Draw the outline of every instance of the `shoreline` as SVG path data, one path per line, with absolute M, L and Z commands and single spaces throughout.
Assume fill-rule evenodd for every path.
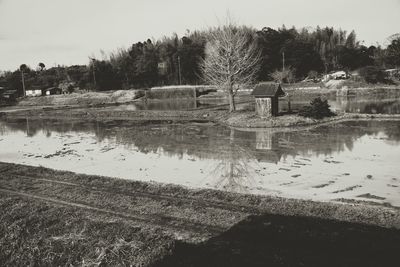
M 256 115 L 254 111 L 236 111 L 231 113 L 218 107 L 214 108 L 184 111 L 180 110 L 176 111 L 138 110 L 133 111 L 115 110 L 100 107 L 84 108 L 52 108 L 46 107 L 42 108 L 29 109 L 17 110 L 6 112 L 0 110 L 0 119 L 10 120 L 15 119 L 28 119 L 75 120 L 106 121 L 114 120 L 118 121 L 134 121 L 143 123 L 166 122 L 174 122 L 189 123 L 193 122 L 204 123 L 214 123 L 225 126 L 241 129 L 282 129 L 289 128 L 293 130 L 298 130 L 303 128 L 312 127 L 357 120 L 400 121 L 400 114 L 373 114 L 351 113 L 342 113 L 335 116 L 322 119 L 305 118 L 295 114 L 285 114 L 266 119 L 261 118 Z

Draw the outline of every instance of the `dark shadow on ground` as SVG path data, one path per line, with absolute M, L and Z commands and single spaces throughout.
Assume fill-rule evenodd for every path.
M 228 231 L 201 244 L 196 245 L 178 242 L 171 255 L 165 257 L 153 266 L 271 266 L 372 266 L 400 266 L 400 259 L 398 255 L 400 247 L 400 231 L 365 225 L 302 217 L 292 217 L 273 215 L 265 215 L 261 216 L 251 216 L 233 227 Z

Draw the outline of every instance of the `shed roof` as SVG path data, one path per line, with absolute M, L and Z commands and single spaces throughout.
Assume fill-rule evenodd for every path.
M 260 97 L 260 96 L 265 97 L 278 97 L 283 96 L 286 94 L 285 93 L 282 89 L 281 85 L 279 83 L 269 82 L 263 82 L 265 83 L 261 83 L 257 84 L 251 94 L 252 95 Z
M 63 90 L 57 87 L 50 87 L 42 90 L 44 91 L 48 91 L 57 90 L 61 90 L 59 91 Z

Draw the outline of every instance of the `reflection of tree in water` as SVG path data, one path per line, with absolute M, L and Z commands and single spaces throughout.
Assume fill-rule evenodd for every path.
M 60 133 L 67 133 L 71 132 L 92 134 L 94 133 L 98 141 L 104 140 L 107 136 L 104 132 L 107 128 L 105 124 L 100 122 L 92 121 L 81 121 L 73 120 L 69 121 L 61 120 L 50 120 L 52 119 L 45 120 L 31 119 L 28 117 L 24 119 L 20 119 L 12 120 L 8 121 L 2 125 L 3 133 L 4 134 L 8 131 L 20 131 L 25 132 L 27 136 L 32 137 L 36 135 L 41 132 L 45 134 L 49 138 L 53 132 Z M 121 125 L 117 122 L 113 124 L 114 126 Z
M 254 160 L 254 155 L 247 149 L 241 146 L 241 142 L 235 142 L 235 130 L 230 129 L 229 141 L 224 151 L 221 151 L 221 160 L 216 163 L 211 169 L 207 177 L 213 179 L 212 183 L 216 188 L 236 192 L 246 192 L 248 187 L 250 187 L 255 183 L 253 178 L 256 174 L 256 170 L 249 163 Z
M 363 113 L 374 114 L 400 114 L 400 103 L 397 101 L 390 101 L 381 103 L 383 102 L 372 103 L 366 104 L 364 109 L 363 112 Z
M 393 123 L 391 127 L 387 127 L 385 131 L 385 133 L 390 141 L 400 142 L 400 124 L 398 121 L 397 123 Z
M 400 114 L 400 101 L 396 99 L 394 100 L 378 100 L 358 101 L 350 99 L 341 99 L 340 103 L 343 107 L 341 108 L 347 112 L 363 113 L 370 114 Z

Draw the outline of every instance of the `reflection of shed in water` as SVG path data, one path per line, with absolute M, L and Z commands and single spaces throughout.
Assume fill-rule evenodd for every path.
M 279 148 L 279 141 L 277 137 L 273 132 L 272 129 L 265 129 L 267 130 L 260 131 L 256 131 L 256 157 L 259 162 L 264 162 L 275 163 L 279 162 L 282 154 L 280 153 Z
M 259 150 L 269 150 L 273 149 L 273 143 L 272 145 L 273 138 L 273 134 L 271 129 L 267 129 L 269 130 L 259 131 L 257 131 L 256 134 L 256 149 Z
M 256 156 L 258 162 L 274 163 L 277 164 L 280 160 L 282 156 L 282 153 L 278 151 L 272 150 L 268 150 L 270 151 L 257 151 Z
M 255 98 L 256 112 L 259 116 L 264 118 L 268 118 L 272 116 L 277 116 L 279 111 L 279 97 L 285 96 L 285 92 L 282 89 L 281 85 L 277 83 L 267 82 L 263 82 L 265 83 L 260 83 L 256 85 L 251 95 L 254 95 Z

